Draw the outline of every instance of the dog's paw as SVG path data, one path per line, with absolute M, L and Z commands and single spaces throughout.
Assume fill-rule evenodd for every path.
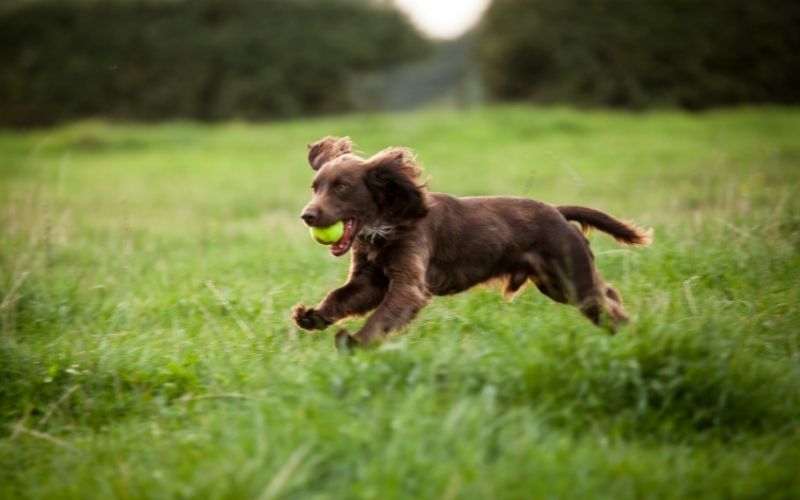
M 322 317 L 315 309 L 306 307 L 302 305 L 299 305 L 294 308 L 293 319 L 296 325 L 301 328 L 307 330 L 322 330 L 329 326 L 331 322 Z
M 354 350 L 356 348 L 360 346 L 360 344 L 356 338 L 350 335 L 346 329 L 340 329 L 337 333 L 335 337 L 335 345 L 338 351 L 345 354 L 351 354 Z

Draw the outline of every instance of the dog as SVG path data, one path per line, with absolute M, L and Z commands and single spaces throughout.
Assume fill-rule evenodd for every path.
M 504 293 L 509 297 L 529 281 L 555 302 L 575 305 L 593 324 L 605 326 L 612 332 L 629 320 L 618 291 L 598 275 L 585 233 L 590 227 L 605 232 L 623 244 L 646 245 L 651 242 L 652 230 L 646 231 L 597 210 L 579 206 L 553 206 L 531 199 L 506 196 L 458 197 L 429 191 L 420 179 L 421 171 L 411 150 L 392 146 L 367 159 L 354 154 L 351 139 L 328 136 L 309 145 L 308 161 L 315 174 L 312 185 L 313 196 L 300 215 L 307 226 L 325 227 L 344 220 L 344 235 L 329 248 L 336 258 L 352 250 L 349 277 L 344 285 L 330 292 L 317 307 L 295 306 L 292 319 L 303 330 L 322 330 L 342 319 L 375 311 L 354 336 L 342 328 L 335 337 L 339 347 L 367 346 L 408 324 L 433 296 L 454 294 L 499 277 L 504 283 Z

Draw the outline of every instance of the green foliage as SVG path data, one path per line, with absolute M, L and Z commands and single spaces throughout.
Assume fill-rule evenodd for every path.
M 41 1 L 0 10 L 0 123 L 9 125 L 44 124 L 78 117 L 95 116 L 142 120 L 170 118 L 218 119 L 231 118 L 261 119 L 340 111 L 351 107 L 344 83 L 354 71 L 373 69 L 412 59 L 425 52 L 427 44 L 398 12 L 389 7 L 358 0 L 194 0 L 161 2 L 112 0 L 92 2 Z
M 499 106 L 465 113 L 437 112 L 343 117 L 273 124 L 123 126 L 92 122 L 27 133 L 0 133 L 0 375 L 0 498 L 778 498 L 792 498 L 800 488 L 795 466 L 800 460 L 800 286 L 800 201 L 800 114 L 793 110 L 746 109 L 691 115 L 675 112 L 633 114 Z M 348 265 L 311 240 L 298 215 L 310 192 L 304 144 L 326 134 L 350 134 L 367 155 L 390 144 L 414 146 L 434 189 L 460 194 L 510 194 L 593 206 L 656 229 L 652 247 L 625 249 L 601 234 L 590 237 L 600 273 L 621 290 L 634 321 L 613 337 L 590 324 L 573 308 L 555 304 L 530 287 L 508 304 L 494 287 L 434 299 L 409 328 L 378 349 L 341 357 L 334 350 L 331 331 L 314 334 L 297 331 L 290 322 L 290 308 L 297 303 L 313 304 L 344 279 Z
M 489 9 L 480 32 L 478 47 L 490 93 L 499 99 L 569 102 L 590 105 L 637 107 L 654 106 L 680 106 L 693 109 L 748 102 L 800 103 L 800 66 L 797 55 L 800 51 L 800 4 L 792 0 L 716 0 L 712 1 L 672 0 L 637 1 L 631 0 L 495 0 Z

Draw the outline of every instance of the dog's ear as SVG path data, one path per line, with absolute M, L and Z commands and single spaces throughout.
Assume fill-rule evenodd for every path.
M 418 183 L 421 171 L 415 160 L 413 153 L 409 149 L 392 147 L 384 150 L 375 155 L 366 162 L 365 183 L 372 194 L 383 216 L 389 219 L 415 219 L 423 217 L 428 213 L 428 207 L 426 203 L 425 185 Z
M 308 160 L 313 170 L 317 171 L 327 162 L 339 156 L 352 152 L 352 143 L 349 137 L 338 137 L 328 136 L 308 145 Z

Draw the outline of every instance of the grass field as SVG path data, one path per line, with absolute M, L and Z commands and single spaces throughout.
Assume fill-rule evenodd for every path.
M 462 112 L 432 111 L 401 115 L 364 115 L 271 124 L 123 126 L 92 122 L 33 132 L 0 134 L 0 498 L 798 498 L 800 490 L 800 111 L 781 109 L 744 109 L 692 115 L 673 112 L 634 114 L 509 107 Z M 652 247 L 625 249 L 598 232 L 591 239 L 601 273 L 621 290 L 633 323 L 613 338 L 583 319 L 574 308 L 557 305 L 530 288 L 508 304 L 493 287 L 435 300 L 411 326 L 379 348 L 349 356 L 336 354 L 330 332 L 310 334 L 296 330 L 288 319 L 294 303 L 314 304 L 344 279 L 348 267 L 310 239 L 298 216 L 310 193 L 305 144 L 325 134 L 350 135 L 366 154 L 392 144 L 414 147 L 434 189 L 459 194 L 510 194 L 592 206 L 656 230 Z

